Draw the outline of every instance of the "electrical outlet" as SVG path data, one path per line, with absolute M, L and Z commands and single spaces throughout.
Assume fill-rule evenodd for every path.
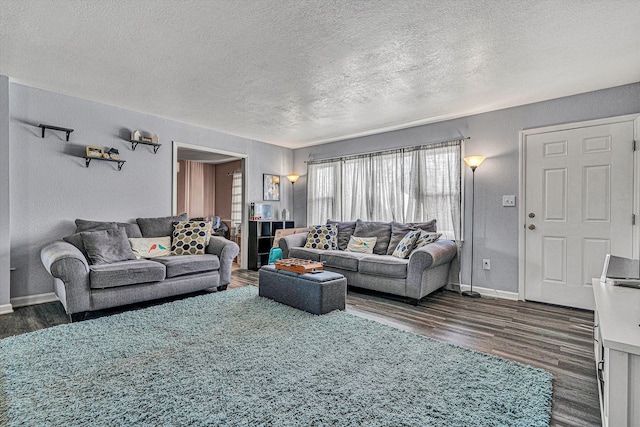
M 490 263 L 490 259 L 483 259 L 483 269 L 486 270 L 490 270 L 491 268 Z
M 503 204 L 502 202 L 503 207 L 515 207 L 516 205 L 516 196 L 514 195 L 503 195 Z

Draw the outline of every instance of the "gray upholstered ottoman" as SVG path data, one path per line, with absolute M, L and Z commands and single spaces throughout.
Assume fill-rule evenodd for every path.
M 296 308 L 315 314 L 324 314 L 337 309 L 344 310 L 345 305 L 347 282 L 344 276 L 337 273 L 325 271 L 318 273 L 297 274 L 293 272 L 277 269 L 272 265 L 265 265 L 259 271 L 259 295 Z

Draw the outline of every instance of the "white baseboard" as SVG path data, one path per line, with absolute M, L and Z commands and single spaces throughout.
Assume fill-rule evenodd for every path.
M 51 293 L 47 293 L 28 296 L 12 298 L 10 303 L 15 307 L 21 307 L 51 302 L 58 301 L 58 297 L 52 291 Z
M 474 286 L 473 289 L 476 292 L 480 293 L 482 297 L 487 297 L 504 299 L 516 301 L 518 300 L 518 293 L 514 292 L 498 290 L 493 289 Z M 446 288 L 456 291 L 467 291 L 471 289 L 470 285 L 462 284 L 449 284 Z
M 3 305 L 0 305 L 0 315 L 9 314 L 13 312 L 12 304 L 7 304 Z

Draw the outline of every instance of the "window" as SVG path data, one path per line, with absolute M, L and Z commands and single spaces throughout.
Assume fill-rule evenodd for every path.
M 233 171 L 232 188 L 232 196 L 231 217 L 232 227 L 236 228 L 241 224 L 242 220 L 242 171 Z
M 404 149 L 308 163 L 308 211 L 307 223 L 312 224 L 322 224 L 328 219 L 347 221 L 358 219 L 370 221 L 424 222 L 436 218 L 438 231 L 443 233 L 443 238 L 460 239 L 461 140 L 444 143 L 432 144 Z

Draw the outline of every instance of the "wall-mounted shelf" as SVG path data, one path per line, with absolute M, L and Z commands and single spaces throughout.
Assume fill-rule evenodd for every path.
M 70 133 L 74 131 L 74 129 L 67 128 L 50 125 L 43 124 L 39 124 L 39 126 L 42 130 L 42 138 L 44 138 L 45 134 L 45 129 L 55 130 L 58 131 L 62 131 L 66 133 L 66 141 L 69 141 Z
M 93 157 L 85 156 L 84 155 L 85 163 L 86 167 L 88 168 L 90 164 L 91 160 L 105 161 L 112 162 L 117 162 L 119 172 L 126 161 L 124 160 L 116 160 L 108 158 Z
M 154 154 L 157 153 L 157 152 L 159 148 L 162 144 L 139 140 L 130 140 L 130 141 L 132 145 L 132 149 L 134 152 L 138 144 L 148 145 L 153 147 Z

